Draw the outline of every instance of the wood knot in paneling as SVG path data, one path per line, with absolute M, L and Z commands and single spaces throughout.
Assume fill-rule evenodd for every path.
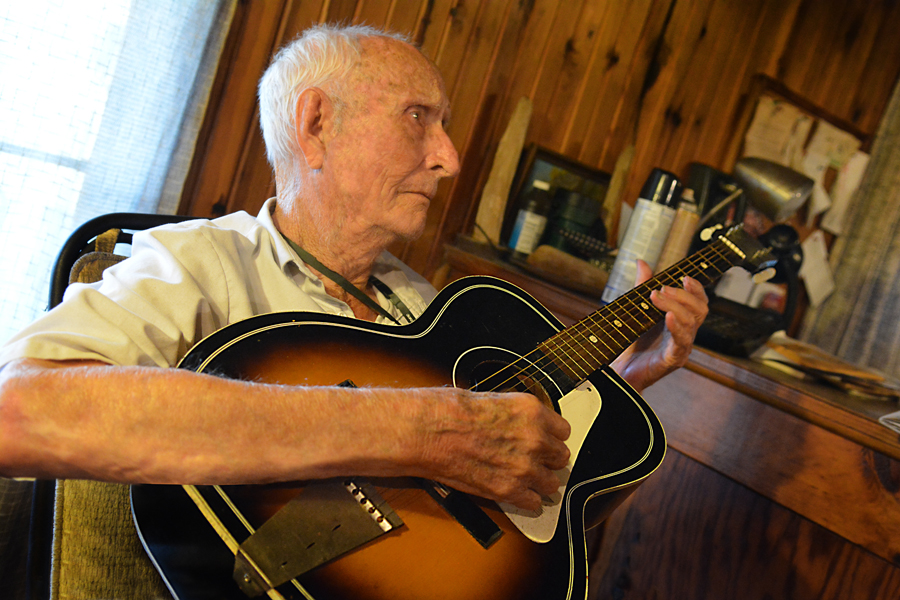
M 674 128 L 678 128 L 683 122 L 682 116 L 679 108 L 668 107 L 665 112 L 665 117 L 667 122 L 671 123 Z
M 868 449 L 864 451 L 864 457 L 865 469 L 870 473 L 874 474 L 876 479 L 882 488 L 892 495 L 900 495 L 900 463 L 883 454 Z
M 609 49 L 606 55 L 606 63 L 607 61 L 606 71 L 610 70 L 618 64 L 620 60 L 620 56 L 615 47 Z

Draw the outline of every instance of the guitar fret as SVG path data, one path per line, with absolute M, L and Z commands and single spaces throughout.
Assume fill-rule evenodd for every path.
M 564 337 L 568 337 L 566 345 L 563 349 L 563 352 L 570 357 L 571 363 L 583 371 L 586 375 L 591 373 L 591 370 L 586 369 L 582 364 L 584 360 L 578 353 L 576 348 L 571 344 L 571 334 L 564 336 L 560 336 L 561 340 Z M 577 358 L 573 357 L 569 352 L 570 349 Z
M 650 299 L 651 292 L 663 286 L 681 287 L 685 276 L 689 276 L 700 282 L 704 287 L 712 283 L 729 268 L 747 257 L 735 243 L 725 237 L 719 237 L 698 252 L 624 294 L 612 303 L 601 308 L 572 326 L 543 342 L 538 347 L 553 363 L 570 377 L 577 380 L 592 372 L 604 364 L 608 364 L 631 344 L 663 318 L 665 313 L 654 305 Z
M 577 360 L 575 360 L 559 342 L 560 335 L 557 335 L 550 339 L 557 339 L 557 350 L 550 350 L 548 353 L 552 356 L 569 359 L 564 361 L 563 362 L 563 372 L 573 380 L 581 380 L 592 372 L 581 366 Z M 578 367 L 583 373 L 578 373 L 574 368 L 565 368 L 566 366 L 570 366 Z
M 596 312 L 589 315 L 588 319 L 593 323 L 594 327 L 588 327 L 586 323 L 583 325 L 587 332 L 585 335 L 586 339 L 592 343 L 596 348 L 598 344 L 602 344 L 609 352 L 609 354 L 601 350 L 600 357 L 605 361 L 611 360 L 611 357 L 615 355 L 616 351 L 614 347 L 610 345 L 609 340 L 597 335 L 592 331 L 599 325 L 596 321 L 597 314 Z M 575 325 L 582 325 L 580 323 Z
M 598 367 L 593 366 L 590 359 L 592 358 L 590 352 L 585 352 L 586 349 L 584 345 L 576 341 L 575 337 L 577 333 L 577 329 L 571 332 L 568 336 L 570 342 L 575 345 L 575 347 L 579 349 L 578 355 L 581 362 L 579 366 L 580 368 L 588 373 L 593 372 Z
M 591 372 L 602 366 L 602 362 L 598 359 L 596 354 L 593 350 L 595 341 L 599 339 L 589 333 L 591 331 L 585 331 L 583 326 L 573 329 L 573 335 L 577 334 L 582 340 L 579 344 L 580 347 L 585 350 L 586 355 L 585 362 L 589 367 Z

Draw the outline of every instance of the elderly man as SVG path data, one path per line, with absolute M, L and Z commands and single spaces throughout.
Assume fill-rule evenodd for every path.
M 279 192 L 255 219 L 242 213 L 166 227 L 135 236 L 134 257 L 108 270 L 101 284 L 71 287 L 64 303 L 9 342 L 0 361 L 0 475 L 165 483 L 253 483 L 330 477 L 350 473 L 373 476 L 411 475 L 434 479 L 472 494 L 533 509 L 560 484 L 553 472 L 567 463 L 569 424 L 530 395 L 475 393 L 453 388 L 397 389 L 285 386 L 223 379 L 166 367 L 174 365 L 200 339 L 223 326 L 265 312 L 292 310 L 318 311 L 384 322 L 403 321 L 403 312 L 373 284 L 373 278 L 387 284 L 413 316 L 420 314 L 435 292 L 425 281 L 384 251 L 391 243 L 420 236 L 438 181 L 458 173 L 458 156 L 445 130 L 451 113 L 442 80 L 433 64 L 407 42 L 366 28 L 316 27 L 278 54 L 260 84 L 261 121 Z M 683 288 L 662 288 L 651 299 L 666 314 L 666 331 L 626 351 L 613 366 L 639 390 L 683 364 L 707 305 L 699 283 L 687 278 Z M 362 293 L 351 293 L 343 278 Z

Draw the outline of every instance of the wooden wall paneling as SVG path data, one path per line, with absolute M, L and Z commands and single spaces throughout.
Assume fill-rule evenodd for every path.
M 717 48 L 718 56 L 713 70 L 708 73 L 705 92 L 699 97 L 691 118 L 690 127 L 683 137 L 683 144 L 673 159 L 686 177 L 690 162 L 702 162 L 730 172 L 733 166 L 722 153 L 735 136 L 733 122 L 751 83 L 753 74 L 763 69 L 772 62 L 771 56 L 780 47 L 777 40 L 787 36 L 784 26 L 780 32 L 778 26 L 790 12 L 791 2 L 760 0 L 754 2 L 724 5 L 732 14 L 732 20 L 720 34 L 721 45 Z M 800 0 L 794 0 L 793 5 L 797 6 Z
M 244 142 L 256 127 L 256 82 L 268 63 L 273 50 L 273 42 L 288 0 L 261 0 L 256 2 L 242 2 L 238 4 L 209 103 L 199 143 L 186 182 L 178 213 L 203 217 L 217 216 L 226 212 L 245 149 Z
M 332 23 L 352 23 L 357 10 L 359 0 L 325 0 L 318 21 Z
M 472 124 L 481 104 L 484 100 L 492 78 L 495 74 L 495 63 L 498 59 L 499 49 L 506 32 L 511 13 L 511 0 L 494 1 L 482 0 L 479 11 L 475 18 L 469 37 L 461 49 L 459 65 L 459 74 L 447 87 L 452 110 L 452 121 L 450 125 L 450 131 L 460 153 L 466 153 L 474 138 L 483 136 L 483 131 L 473 131 Z M 506 55 L 499 60 L 508 60 Z
M 663 41 L 654 60 L 660 71 L 643 96 L 642 114 L 638 123 L 635 158 L 625 188 L 623 199 L 633 205 L 644 182 L 653 168 L 658 167 L 672 171 L 677 170 L 677 165 L 671 164 L 671 157 L 664 155 L 660 149 L 666 147 L 668 138 L 679 134 L 677 130 L 680 123 L 673 116 L 671 100 L 676 91 L 683 85 L 690 65 L 696 56 L 696 50 L 702 41 L 701 34 L 705 20 L 711 9 L 713 0 L 679 0 L 674 3 L 670 18 L 663 33 Z
M 436 267 L 442 257 L 444 244 L 453 240 L 457 233 L 468 230 L 472 225 L 482 189 L 490 173 L 497 146 L 521 97 L 513 84 L 517 76 L 525 75 L 518 69 L 522 62 L 522 53 L 532 43 L 541 49 L 545 44 L 544 40 L 534 36 L 536 30 L 530 26 L 535 20 L 546 18 L 543 3 L 518 2 L 514 1 L 509 3 L 503 26 L 496 41 L 496 45 L 480 96 L 480 108 L 476 117 L 469 127 L 469 137 L 465 145 L 466 165 L 452 188 L 452 202 L 447 208 L 440 228 L 444 235 L 432 245 L 429 269 Z M 458 104 L 462 101 L 457 98 L 453 101 Z M 530 123 L 529 132 L 534 127 Z M 525 80 L 532 79 L 526 75 Z
M 836 108 L 842 101 L 832 94 L 836 91 L 843 92 L 853 87 L 857 82 L 859 62 L 852 55 L 853 48 L 860 40 L 860 34 L 867 30 L 866 21 L 876 23 L 881 9 L 877 3 L 853 1 L 838 3 L 805 1 L 802 8 L 802 18 L 798 19 L 789 53 L 785 55 L 783 81 L 789 87 L 799 91 L 815 104 L 828 107 L 838 116 L 845 118 Z M 841 80 L 836 90 L 831 83 L 836 74 Z
M 234 181 L 225 206 L 225 213 L 229 213 L 242 210 L 252 215 L 257 215 L 265 200 L 275 195 L 276 189 L 273 172 L 267 160 L 265 146 L 259 126 L 258 111 L 254 120 L 255 130 L 250 132 L 246 140 L 238 172 L 238 176 Z
M 389 13 L 392 8 L 392 3 L 379 0 L 359 0 L 354 13 L 352 20 L 354 24 L 366 25 L 378 27 L 383 26 L 387 23 Z
M 755 20 L 751 20 L 741 32 L 743 37 L 738 37 L 730 51 L 731 55 L 725 68 L 725 74 L 733 74 L 729 81 L 724 80 L 712 90 L 713 94 L 707 97 L 705 104 L 706 115 L 701 116 L 702 122 L 693 137 L 698 154 L 690 160 L 682 159 L 682 163 L 686 164 L 694 160 L 715 166 L 727 172 L 732 170 L 735 158 L 726 154 L 736 131 L 744 131 L 737 126 L 737 119 L 742 110 L 752 84 L 754 74 L 774 68 L 793 27 L 792 23 L 800 4 L 800 0 L 764 0 L 756 10 L 750 10 L 749 14 L 758 16 Z
M 254 113 L 253 128 L 249 131 L 244 143 L 242 158 L 226 206 L 226 212 L 244 210 L 251 214 L 257 214 L 265 200 L 276 193 L 274 175 L 266 158 L 265 146 L 259 125 L 258 106 Z M 300 2 L 294 1 L 287 5 L 285 13 L 279 20 L 279 26 L 274 36 L 269 61 L 275 52 L 302 31 L 319 21 L 321 14 L 330 7 L 327 2 L 320 0 L 313 2 Z M 257 82 L 268 65 L 268 60 L 256 76 Z M 256 85 L 253 89 L 255 97 Z
M 463 222 L 458 228 L 449 231 L 445 241 L 451 241 L 456 232 L 472 230 L 479 204 L 481 191 L 486 183 L 493 161 L 493 154 L 522 96 L 533 99 L 540 71 L 534 66 L 541 64 L 558 5 L 558 0 L 537 0 L 532 4 L 519 4 L 519 15 L 511 14 L 510 24 L 514 20 L 521 25 L 509 28 L 511 35 L 506 35 L 501 45 L 497 66 L 494 70 L 498 79 L 491 85 L 497 90 L 496 101 L 483 108 L 484 114 L 474 126 L 481 136 L 487 143 L 485 161 L 472 160 L 460 176 L 466 182 L 453 188 L 453 201 L 462 203 L 454 212 L 463 217 Z M 535 127 L 533 115 L 526 136 L 526 147 Z M 509 204 L 506 208 L 507 214 L 516 208 Z
M 571 41 L 575 33 L 576 24 L 582 12 L 585 2 L 581 1 L 560 2 L 553 18 L 553 24 L 539 62 L 536 66 L 535 83 L 531 97 L 533 104 L 533 112 L 531 124 L 525 143 L 535 143 L 549 148 L 545 139 L 551 129 L 558 126 L 549 116 L 550 107 L 557 90 L 560 77 L 565 65 Z
M 632 204 L 651 167 L 658 166 L 679 172 L 695 159 L 729 171 L 733 162 L 727 137 L 737 135 L 755 72 L 780 75 L 795 92 L 806 93 L 794 80 L 823 96 L 822 106 L 873 132 L 900 72 L 900 2 L 816 2 L 812 0 L 755 0 L 749 4 L 718 0 L 574 0 L 479 0 L 261 0 L 239 4 L 180 211 L 205 217 L 241 208 L 252 212 L 271 191 L 271 175 L 264 159 L 256 119 L 255 85 L 275 48 L 305 27 L 320 20 L 363 20 L 409 32 L 435 61 L 444 76 L 455 114 L 449 133 L 461 154 L 463 170 L 457 181 L 442 183 L 422 239 L 399 249 L 399 253 L 427 276 L 440 258 L 443 244 L 470 227 L 481 188 L 490 168 L 492 152 L 520 96 L 531 96 L 535 110 L 527 139 L 609 172 L 624 148 L 633 143 L 637 151 L 621 199 Z
M 683 173 L 685 164 L 698 153 L 694 137 L 696 124 L 702 121 L 702 115 L 706 108 L 704 101 L 710 96 L 709 91 L 720 87 L 726 88 L 740 82 L 734 80 L 734 73 L 726 73 L 725 69 L 730 49 L 737 45 L 743 24 L 755 22 L 755 14 L 753 2 L 738 3 L 714 2 L 709 8 L 709 12 L 702 18 L 696 40 L 688 40 L 690 54 L 682 80 L 675 86 L 666 111 L 664 134 L 657 148 L 660 155 L 667 157 L 670 170 L 679 175 Z
M 761 38 L 766 40 L 768 51 L 764 48 L 756 47 L 747 49 L 748 53 L 764 55 L 768 55 L 768 62 L 760 67 L 760 71 L 774 78 L 776 77 L 783 56 L 795 27 L 795 23 L 797 19 L 804 0 L 769 0 L 766 5 L 765 14 L 761 16 L 761 21 L 766 24 L 766 29 Z M 780 12 L 780 18 L 773 15 Z
M 491 74 L 492 80 L 482 96 L 484 102 L 471 130 L 481 138 L 478 154 L 468 151 L 464 152 L 461 175 L 454 182 L 452 190 L 453 207 L 441 230 L 444 235 L 433 244 L 430 265 L 435 268 L 443 253 L 443 244 L 453 239 L 457 233 L 471 228 L 480 194 L 492 163 L 492 152 L 521 96 L 529 96 L 534 104 L 549 100 L 554 88 L 543 80 L 549 72 L 551 81 L 555 82 L 559 69 L 547 64 L 550 57 L 554 56 L 554 48 L 565 49 L 565 36 L 571 31 L 580 3 L 562 3 L 539 0 L 534 3 L 515 3 L 507 21 L 507 26 L 500 42 L 497 63 Z M 525 144 L 536 142 L 543 117 L 535 105 Z
M 822 75 L 820 69 L 826 65 L 831 45 L 828 41 L 837 41 L 834 37 L 840 19 L 834 19 L 833 13 L 842 14 L 846 7 L 846 2 L 837 3 L 803 0 L 785 53 L 782 57 L 776 78 L 782 81 L 789 87 L 798 91 L 805 90 L 809 85 L 809 78 Z
M 897 597 L 900 586 L 900 570 L 868 552 L 682 454 L 671 449 L 662 465 L 607 522 L 600 549 L 592 563 L 590 575 L 591 598 L 643 598 L 707 600 L 758 600 L 762 598 L 789 598 L 793 600 L 886 600 Z
M 785 85 L 838 117 L 856 124 L 868 134 L 873 134 L 898 73 L 896 29 L 888 29 L 884 26 L 890 21 L 897 27 L 897 3 L 852 1 L 844 4 L 804 0 L 793 31 L 776 75 Z M 866 115 L 865 103 L 851 101 L 886 80 L 885 87 L 880 89 L 877 113 L 873 110 Z M 881 61 L 883 55 L 891 56 L 894 62 L 890 67 L 875 71 L 866 68 L 870 60 L 886 67 Z
M 872 3 L 856 1 L 849 2 L 844 12 L 837 21 L 838 26 L 828 44 L 826 53 L 827 62 L 814 65 L 817 72 L 809 78 L 808 84 L 804 86 L 804 93 L 818 105 L 827 106 L 831 112 L 848 121 L 852 121 L 852 107 L 853 97 L 849 91 L 862 84 L 863 67 L 870 58 L 885 11 L 883 5 L 873 9 Z
M 576 158 L 583 163 L 611 173 L 612 165 L 602 165 L 603 149 L 607 146 L 612 123 L 624 92 L 635 55 L 635 50 L 646 23 L 649 11 L 653 5 L 652 0 L 641 0 L 632 2 L 611 2 L 613 10 L 608 16 L 608 22 L 604 24 L 595 49 L 595 59 L 585 78 L 581 100 L 577 105 L 572 124 L 562 145 L 562 153 Z
M 636 142 L 638 124 L 642 115 L 644 89 L 647 82 L 654 77 L 651 73 L 660 39 L 664 32 L 675 0 L 653 0 L 645 12 L 634 10 L 629 17 L 629 24 L 636 29 L 634 45 L 614 49 L 620 55 L 613 71 L 621 69 L 622 77 L 621 81 L 622 87 L 611 86 L 604 89 L 604 101 L 597 105 L 595 122 L 591 127 L 591 138 L 604 141 L 600 146 L 585 146 L 581 154 L 582 161 L 611 173 L 619 156 L 625 147 Z M 627 47 L 631 53 L 624 52 Z
M 601 39 L 613 25 L 614 16 L 614 2 L 585 2 L 575 22 L 572 34 L 566 41 L 562 64 L 546 111 L 542 129 L 539 133 L 542 146 L 563 154 L 567 137 L 576 123 L 575 115 L 579 106 L 584 100 L 584 89 L 596 60 L 597 48 L 602 44 Z
M 460 0 L 425 0 L 424 9 L 415 34 L 415 40 L 425 54 L 437 63 L 438 57 L 445 34 L 450 25 L 452 18 L 451 13 L 456 10 L 455 6 Z
M 843 93 L 852 99 L 848 112 L 848 119 L 865 132 L 874 134 L 900 75 L 900 45 L 897 41 L 900 28 L 900 2 L 892 2 L 887 5 L 886 14 L 881 15 L 879 30 L 876 34 L 872 52 L 861 72 L 859 83 Z
M 392 0 L 386 20 L 387 28 L 406 33 L 413 39 L 415 39 L 415 33 L 420 21 L 421 16 L 426 12 L 428 2 L 425 0 Z
M 500 109 L 499 122 L 502 126 L 509 122 L 521 97 L 527 97 L 533 100 L 540 80 L 540 66 L 548 49 L 548 43 L 560 5 L 559 0 L 535 0 L 527 16 L 525 25 L 521 35 L 521 42 L 515 53 L 515 60 L 510 72 L 509 85 L 505 100 Z M 534 116 L 528 130 L 531 137 L 526 140 L 534 139 Z
M 645 113 L 644 96 L 655 80 L 658 73 L 657 57 L 671 14 L 674 9 L 675 0 L 654 0 L 647 13 L 632 55 L 625 63 L 627 67 L 622 89 L 606 93 L 619 92 L 608 132 L 597 129 L 597 138 L 606 137 L 598 159 L 582 152 L 582 162 L 596 165 L 601 169 L 612 173 L 622 153 L 630 150 L 632 157 L 636 145 L 639 125 Z M 613 213 L 604 216 L 609 240 L 616 240 L 622 202 L 633 203 L 637 198 L 628 198 L 628 183 L 635 168 L 633 157 L 624 177 L 620 201 L 613 208 Z M 637 17 L 639 13 L 635 13 L 635 22 Z
M 438 267 L 443 257 L 444 245 L 454 239 L 457 233 L 464 231 L 467 227 L 467 219 L 472 217 L 471 211 L 476 205 L 492 163 L 497 144 L 502 136 L 508 123 L 508 118 L 504 119 L 504 105 L 518 102 L 518 98 L 510 98 L 510 86 L 518 55 L 523 43 L 528 22 L 533 18 L 533 4 L 509 1 L 506 11 L 501 15 L 499 9 L 494 18 L 502 18 L 502 24 L 495 39 L 490 58 L 482 77 L 483 82 L 475 97 L 475 82 L 468 88 L 469 100 L 464 94 L 456 93 L 450 102 L 456 107 L 478 102 L 478 110 L 471 109 L 464 112 L 464 119 L 469 122 L 467 139 L 463 143 L 462 150 L 465 156 L 464 170 L 451 187 L 450 201 L 445 207 L 439 223 L 438 233 L 430 242 L 428 261 L 423 270 L 429 274 Z M 465 60 L 483 60 L 475 54 Z M 459 108 L 454 108 L 454 120 L 459 112 Z
M 447 23 L 446 29 L 441 38 L 437 53 L 433 58 L 443 76 L 447 89 L 448 95 L 452 94 L 457 82 L 471 34 L 484 0 L 477 2 L 458 0 L 449 9 L 450 18 Z M 455 133 L 460 128 L 453 129 L 455 121 L 451 123 L 451 133 Z

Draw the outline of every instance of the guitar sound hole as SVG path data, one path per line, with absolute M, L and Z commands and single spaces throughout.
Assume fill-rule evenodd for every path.
M 546 386 L 542 382 L 547 376 L 531 366 L 527 368 L 498 361 L 485 361 L 478 364 L 471 373 L 470 389 L 475 391 L 498 392 L 520 392 L 529 393 L 535 396 L 546 406 L 552 410 L 559 411 Z

